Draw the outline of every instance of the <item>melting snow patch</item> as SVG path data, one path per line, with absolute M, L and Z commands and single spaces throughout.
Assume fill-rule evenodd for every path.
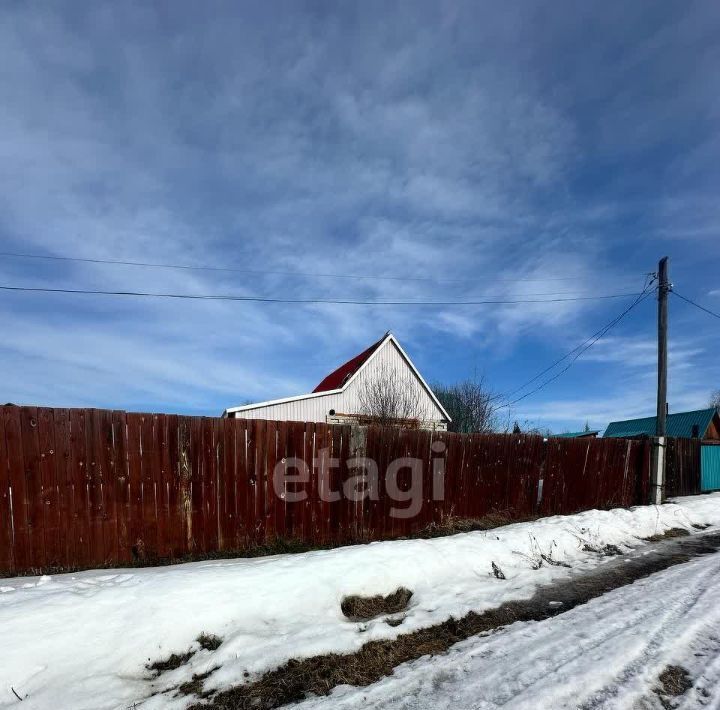
M 621 551 L 647 544 L 642 541 L 677 527 L 697 535 L 697 526 L 720 525 L 720 494 L 678 499 L 672 504 L 580 513 L 515 524 L 490 532 L 478 531 L 431 539 L 405 540 L 272 557 L 191 563 L 169 567 L 85 572 L 41 578 L 4 579 L 0 600 L 0 625 L 4 638 L 0 654 L 0 708 L 13 707 L 19 702 L 10 691 L 11 686 L 23 697 L 23 710 L 62 707 L 99 710 L 142 704 L 143 710 L 187 707 L 193 699 L 170 690 L 205 676 L 210 668 L 218 669 L 203 682 L 205 690 L 227 687 L 286 663 L 289 659 L 329 653 L 351 653 L 370 640 L 394 638 L 474 611 L 479 613 L 513 599 L 529 599 L 538 587 L 601 564 L 608 550 Z M 412 602 L 402 613 L 402 624 L 393 626 L 384 614 L 365 622 L 363 633 L 341 613 L 343 598 L 390 596 L 401 587 L 412 591 Z M 192 656 L 177 668 L 154 678 L 145 666 L 192 650 Z M 213 649 L 195 640 L 203 633 L 223 640 Z M 504 578 L 494 574 L 493 564 Z

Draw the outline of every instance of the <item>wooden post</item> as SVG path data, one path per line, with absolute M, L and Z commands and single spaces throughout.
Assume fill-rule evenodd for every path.
M 658 274 L 659 281 L 658 290 L 658 370 L 657 403 L 656 436 L 661 437 L 666 436 L 667 397 L 667 341 L 668 319 L 668 295 L 670 288 L 668 280 L 668 256 L 660 259 Z
M 658 276 L 658 366 L 657 399 L 656 436 L 653 440 L 653 447 L 651 477 L 651 503 L 660 504 L 664 500 L 666 463 L 665 450 L 666 445 L 667 391 L 667 341 L 668 319 L 668 295 L 670 288 L 668 277 L 668 257 L 664 257 L 659 261 Z

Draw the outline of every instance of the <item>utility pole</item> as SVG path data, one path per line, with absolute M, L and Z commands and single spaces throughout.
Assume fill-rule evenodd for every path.
M 656 435 L 653 440 L 651 468 L 651 503 L 658 504 L 663 503 L 665 486 L 666 456 L 667 378 L 667 340 L 668 318 L 668 295 L 670 288 L 668 277 L 668 256 L 660 259 L 658 271 L 658 361 L 657 404 L 656 429 Z
M 656 436 L 661 437 L 666 436 L 667 394 L 667 340 L 668 318 L 668 295 L 670 288 L 668 277 L 668 257 L 664 257 L 659 261 L 658 276 L 659 283 L 658 288 L 658 373 L 657 398 Z

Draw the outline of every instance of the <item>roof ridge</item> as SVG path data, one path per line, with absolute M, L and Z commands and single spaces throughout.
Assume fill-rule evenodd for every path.
M 708 407 L 706 408 L 696 409 L 679 412 L 668 412 L 667 417 L 678 416 L 684 416 L 690 414 L 696 414 L 709 412 L 713 412 L 717 409 L 714 407 Z M 649 419 L 656 419 L 658 415 L 654 414 L 642 417 L 634 417 L 626 419 L 615 420 L 609 423 L 639 421 Z

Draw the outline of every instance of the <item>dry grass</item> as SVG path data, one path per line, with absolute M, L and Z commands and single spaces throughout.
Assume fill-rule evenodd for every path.
M 664 707 L 668 709 L 674 707 L 671 698 L 679 697 L 685 693 L 693 687 L 693 682 L 685 668 L 679 666 L 671 665 L 666 667 L 658 677 L 661 687 L 655 690 L 655 691 Z
M 657 542 L 666 539 L 689 536 L 689 532 L 685 529 L 681 528 L 671 528 L 664 532 L 660 534 L 656 534 L 649 537 L 643 539 L 648 542 Z
M 491 513 L 480 518 L 465 518 L 454 516 L 446 516 L 441 523 L 432 523 L 418 533 L 417 537 L 426 539 L 476 531 L 488 530 L 514 523 L 535 520 L 539 516 L 528 516 L 522 517 L 514 516 L 508 511 Z
M 611 566 L 593 573 L 571 578 L 539 590 L 532 599 L 510 602 L 480 614 L 471 612 L 461 619 L 450 619 L 438 625 L 401 635 L 394 639 L 371 641 L 363 645 L 356 653 L 320 655 L 304 659 L 292 659 L 282 666 L 235 687 L 215 694 L 192 706 L 190 710 L 269 710 L 302 700 L 311 695 L 326 695 L 338 685 L 366 686 L 392 674 L 397 665 L 425 656 L 443 653 L 460 641 L 520 621 L 538 621 L 558 615 L 615 589 L 672 566 L 687 561 L 694 555 L 717 550 L 720 545 L 720 536 L 685 551 L 680 544 L 666 554 L 653 554 L 629 560 L 629 564 Z M 681 687 L 682 680 L 677 680 L 667 687 Z M 676 675 L 660 677 L 663 683 Z M 562 601 L 560 606 L 550 601 Z
M 221 666 L 216 666 L 203 673 L 193 675 L 191 681 L 181 684 L 178 688 L 178 693 L 181 695 L 195 695 L 201 698 L 207 697 L 204 691 L 204 681 Z
M 204 632 L 198 636 L 196 640 L 204 650 L 213 651 L 217 650 L 222 643 L 222 638 L 219 637 L 213 634 L 209 634 Z
M 438 625 L 400 636 L 396 639 L 367 642 L 356 654 L 330 654 L 299 660 L 292 659 L 283 666 L 262 676 L 257 680 L 217 694 L 208 704 L 195 704 L 191 710 L 268 710 L 301 700 L 312 694 L 325 696 L 337 685 L 366 686 L 392 674 L 395 667 L 408 661 L 445 652 L 453 645 L 470 637 L 522 620 L 547 617 L 556 613 L 544 602 L 521 601 L 508 603 L 496 609 L 479 614 L 472 612 L 458 620 L 452 618 Z
M 622 550 L 617 546 L 613 544 L 609 544 L 602 546 L 596 546 L 586 542 L 583 546 L 583 550 L 589 552 L 594 552 L 602 556 L 619 556 L 623 554 Z
M 264 675 L 260 679 L 217 694 L 208 704 L 199 703 L 191 707 L 198 710 L 266 710 L 302 700 L 310 694 L 326 695 L 337 685 L 345 684 L 366 686 L 392 673 L 394 668 L 402 663 L 427 655 L 435 655 L 443 652 L 456 643 L 469 637 L 515 621 L 522 616 L 522 605 L 508 604 L 500 608 L 480 615 L 472 613 L 460 620 L 450 619 L 442 624 L 410 634 L 403 634 L 395 640 L 373 641 L 366 644 L 355 654 L 329 654 L 301 660 L 292 659 L 283 666 Z
M 156 661 L 146 666 L 147 669 L 152 671 L 159 675 L 167 671 L 176 669 L 188 662 L 195 652 L 190 650 L 182 654 L 174 654 L 163 660 Z
M 133 558 L 131 562 L 115 561 L 90 567 L 84 566 L 51 566 L 16 572 L 0 572 L 0 578 L 77 572 L 89 569 L 105 569 L 159 567 L 198 561 L 252 558 L 284 554 L 293 554 L 365 544 L 376 541 L 367 535 L 339 542 L 321 544 L 308 542 L 293 538 L 277 538 L 265 544 L 253 547 L 201 553 L 192 553 L 170 558 L 158 556 L 133 550 Z M 487 530 L 513 523 L 536 520 L 540 516 L 513 516 L 511 512 L 497 512 L 475 519 L 447 516 L 442 523 L 433 523 L 419 531 L 400 539 L 427 539 L 452 535 L 467 532 Z
M 168 671 L 174 670 L 187 663 L 190 659 L 195 654 L 195 650 L 189 650 L 184 653 L 173 653 L 168 658 L 156 661 L 151 664 L 146 665 L 147 669 L 159 675 Z M 197 637 L 196 641 L 200 644 L 201 648 L 211 651 L 215 650 L 222 644 L 222 639 L 215 635 L 203 632 Z
M 401 587 L 391 594 L 384 597 L 380 595 L 369 597 L 354 595 L 346 597 L 342 600 L 341 609 L 344 615 L 352 621 L 366 621 L 385 614 L 395 614 L 405 610 L 413 594 L 410 590 Z

